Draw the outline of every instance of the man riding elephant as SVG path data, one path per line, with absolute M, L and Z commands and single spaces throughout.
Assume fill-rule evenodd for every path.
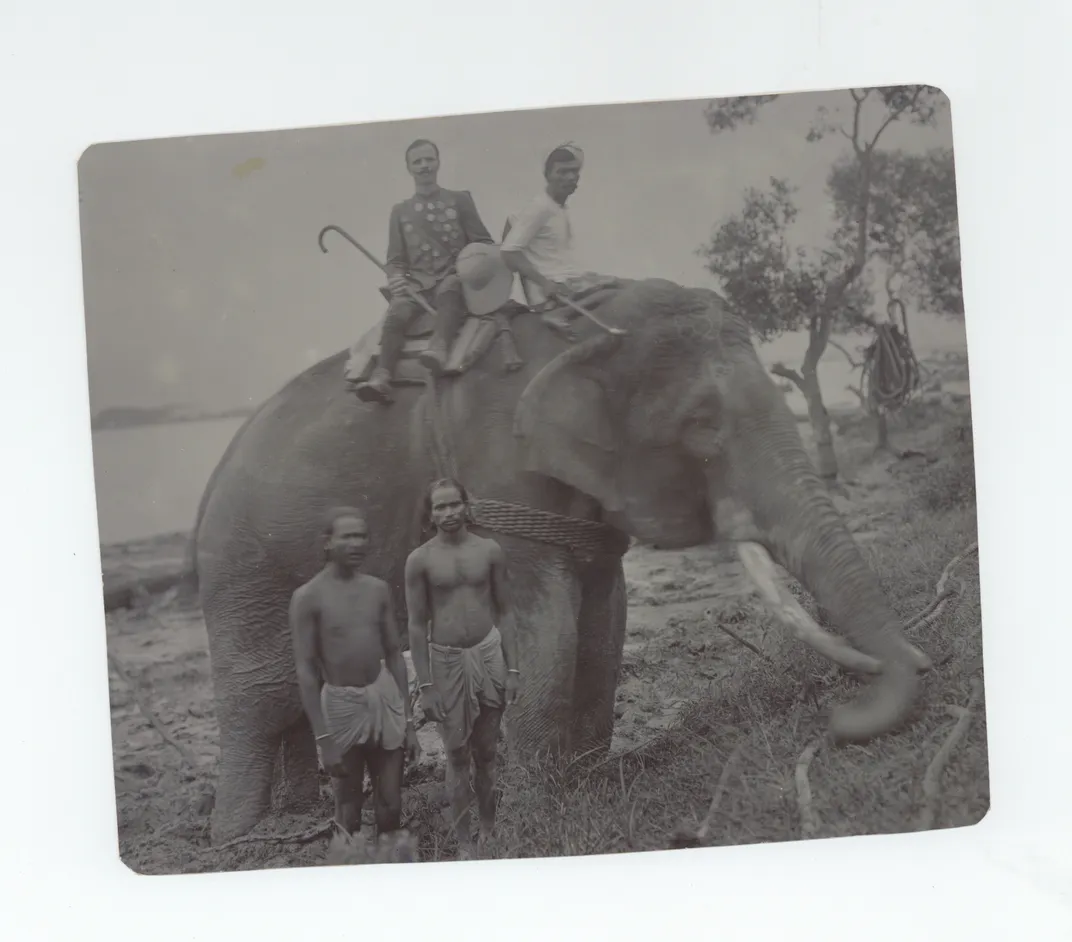
M 527 300 L 534 310 L 541 312 L 552 326 L 568 329 L 570 317 L 562 307 L 563 299 L 588 300 L 595 292 L 623 287 L 628 283 L 622 279 L 585 270 L 577 261 L 573 237 L 573 228 L 566 203 L 578 187 L 584 159 L 583 151 L 575 143 L 557 145 L 546 157 L 543 169 L 545 185 L 542 191 L 518 212 L 511 215 L 501 247 L 503 262 L 521 276 Z
M 383 326 L 377 365 L 368 382 L 357 387 L 357 396 L 364 401 L 394 402 L 391 384 L 405 341 L 406 330 L 425 309 L 413 298 L 413 291 L 421 295 L 437 311 L 434 336 L 427 350 L 422 353 L 419 361 L 436 375 L 443 370 L 449 349 L 467 311 L 454 265 L 460 249 L 472 243 L 493 243 L 469 192 L 448 190 L 438 185 L 439 151 L 436 143 L 420 138 L 409 145 L 405 155 L 407 167 L 415 182 L 415 195 L 391 207 L 386 268 L 391 299 Z

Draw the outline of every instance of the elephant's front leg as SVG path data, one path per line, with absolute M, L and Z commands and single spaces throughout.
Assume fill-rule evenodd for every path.
M 256 722 L 256 705 L 252 698 L 233 696 L 222 697 L 218 697 L 218 711 L 220 731 L 220 755 L 211 828 L 212 844 L 219 844 L 246 834 L 266 816 L 270 809 L 273 771 L 280 746 L 280 736 L 269 727 Z
M 602 559 L 585 568 L 582 575 L 583 596 L 578 623 L 577 659 L 572 737 L 575 750 L 582 754 L 594 750 L 601 752 L 609 748 L 613 731 L 615 700 L 620 671 L 627 619 L 627 605 L 625 579 L 620 558 Z
M 276 761 L 273 785 L 272 805 L 280 811 L 301 812 L 312 810 L 320 804 L 320 790 L 318 774 L 319 763 L 314 734 L 307 717 L 302 712 L 300 718 L 283 732 L 279 754 Z M 295 709 L 301 709 L 299 701 Z
M 507 741 L 516 758 L 524 762 L 546 754 L 556 755 L 570 752 L 577 653 L 577 623 L 581 602 L 581 591 L 575 565 L 565 551 L 552 551 L 537 558 L 525 558 L 509 551 L 512 597 L 517 630 L 521 685 L 517 703 L 508 708 L 505 715 Z

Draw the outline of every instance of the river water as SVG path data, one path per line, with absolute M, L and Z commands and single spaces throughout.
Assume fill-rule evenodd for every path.
M 201 496 L 209 477 L 243 419 L 224 419 L 151 425 L 95 431 L 92 436 L 100 541 L 106 545 L 176 532 L 186 532 L 192 528 Z

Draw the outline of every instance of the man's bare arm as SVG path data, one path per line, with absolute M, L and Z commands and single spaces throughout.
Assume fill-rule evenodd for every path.
M 326 732 L 321 709 L 320 696 L 323 681 L 317 644 L 318 618 L 314 598 L 308 587 L 304 585 L 293 593 L 289 612 L 290 628 L 301 700 L 315 736 L 319 737 Z
M 411 654 L 418 682 L 422 687 L 431 683 L 428 649 L 428 624 L 429 616 L 423 554 L 419 548 L 411 553 L 407 560 L 405 570 L 405 590 L 408 615 L 408 632 Z
M 382 641 L 385 654 L 385 663 L 398 685 L 403 698 L 405 717 L 408 723 L 411 717 L 408 676 L 400 645 L 399 628 L 390 588 L 385 583 L 381 583 L 384 599 L 381 618 Z
M 552 294 L 556 287 L 554 282 L 542 275 L 520 249 L 510 249 L 502 248 L 500 254 L 507 267 L 527 280 L 538 286 L 547 294 Z
M 505 554 L 497 542 L 491 540 L 491 585 L 495 621 L 502 637 L 504 656 L 508 670 L 518 670 L 517 640 L 512 598 L 509 583 L 509 573 Z

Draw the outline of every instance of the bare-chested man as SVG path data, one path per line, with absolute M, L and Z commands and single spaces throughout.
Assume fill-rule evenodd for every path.
M 348 834 L 360 833 L 364 771 L 367 766 L 373 786 L 377 837 L 399 830 L 401 815 L 401 789 L 404 755 L 416 756 L 417 741 L 410 713 L 407 676 L 390 590 L 383 581 L 358 571 L 366 555 L 369 537 L 365 515 L 355 508 L 339 507 L 329 513 L 324 530 L 327 562 L 321 571 L 292 595 L 290 622 L 302 703 L 312 725 L 324 767 L 331 777 L 335 799 L 335 820 Z
M 437 534 L 411 553 L 407 561 L 405 578 L 411 652 L 420 687 L 422 708 L 427 716 L 437 721 L 447 754 L 452 816 L 461 857 L 471 857 L 474 850 L 470 827 L 470 761 L 475 767 L 475 789 L 480 825 L 480 843 L 491 838 L 494 826 L 497 747 L 503 710 L 517 699 L 519 680 L 516 633 L 509 593 L 505 554 L 496 542 L 468 532 L 468 496 L 464 486 L 450 478 L 434 482 L 425 494 L 424 514 L 436 526 Z

